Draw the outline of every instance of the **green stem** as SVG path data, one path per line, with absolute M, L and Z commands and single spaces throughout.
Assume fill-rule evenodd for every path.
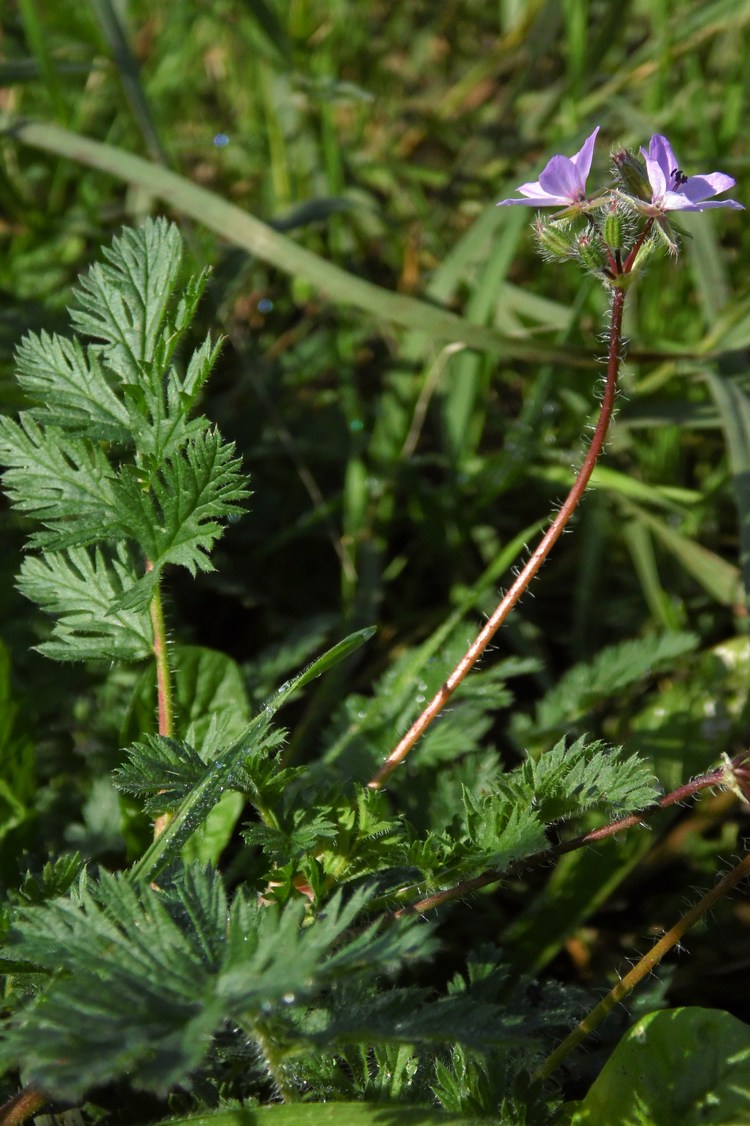
M 174 732 L 173 698 L 171 672 L 168 659 L 166 630 L 160 584 L 157 583 L 151 603 L 150 614 L 154 637 L 154 655 L 156 667 L 159 736 L 171 737 Z M 166 813 L 156 818 L 154 825 L 154 835 L 158 836 L 166 827 L 171 819 L 171 815 Z M 153 565 L 147 560 L 146 571 L 152 570 Z
M 298 1101 L 298 1092 L 288 1081 L 284 1073 L 282 1053 L 276 1048 L 260 1022 L 255 1022 L 246 1030 L 250 1037 L 255 1040 L 262 1055 L 267 1070 L 277 1089 L 283 1103 L 293 1103 Z
M 460 684 L 483 654 L 497 631 L 530 585 L 564 530 L 586 489 L 603 447 L 614 408 L 622 347 L 622 322 L 625 298 L 625 286 L 615 286 L 612 296 L 607 376 L 597 425 L 582 466 L 568 495 L 538 546 L 534 550 L 526 564 L 485 625 L 447 679 L 367 785 L 372 789 L 380 789 L 394 770 L 404 759 L 451 698 Z
M 677 922 L 586 1017 L 544 1062 L 532 1076 L 532 1082 L 543 1081 L 556 1069 L 569 1053 L 593 1031 L 616 1005 L 636 987 L 642 980 L 650 975 L 668 952 L 677 945 L 688 931 L 727 893 L 750 874 L 750 852 L 733 869 Z
M 173 703 L 171 673 L 168 661 L 165 623 L 160 589 L 158 585 L 151 604 L 151 618 L 154 631 L 154 652 L 156 664 L 157 680 L 159 735 L 170 737 L 174 734 Z

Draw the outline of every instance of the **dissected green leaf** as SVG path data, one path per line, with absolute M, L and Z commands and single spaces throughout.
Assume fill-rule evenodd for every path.
M 157 473 L 148 480 L 142 472 L 132 467 L 124 467 L 116 486 L 117 530 L 137 543 L 158 575 L 168 563 L 184 566 L 194 575 L 198 570 L 211 571 L 210 550 L 224 529 L 220 522 L 241 512 L 241 503 L 248 495 L 238 459 L 233 457 L 233 445 L 224 443 L 217 431 L 209 431 L 190 437 L 179 453 L 162 463 Z M 120 606 L 129 607 L 147 604 L 153 579 L 150 572 L 142 586 L 137 586 L 121 599 Z
M 533 723 L 519 716 L 515 726 L 519 739 L 534 735 L 565 731 L 571 724 L 578 723 L 600 702 L 615 695 L 653 675 L 667 664 L 694 650 L 698 641 L 696 635 L 685 632 L 675 632 L 626 641 L 603 649 L 592 661 L 574 665 L 540 701 Z
M 227 519 L 238 514 L 248 492 L 233 445 L 226 443 L 204 417 L 188 418 L 219 349 L 207 336 L 181 375 L 175 353 L 191 321 L 205 282 L 205 274 L 180 283 L 182 244 L 177 228 L 163 220 L 148 220 L 138 230 L 124 230 L 80 284 L 71 318 L 79 332 L 96 340 L 87 344 L 44 333 L 27 337 L 18 350 L 19 379 L 33 404 L 16 422 L 0 417 L 0 459 L 5 465 L 4 486 L 15 508 L 45 525 L 30 536 L 31 546 L 45 550 L 45 558 L 27 559 L 21 582 L 23 592 L 59 618 L 55 640 L 44 645 L 45 654 L 58 659 L 114 658 L 132 660 L 146 655 L 139 632 L 140 613 L 147 610 L 165 565 L 185 566 L 192 574 L 211 569 L 210 552 Z M 73 550 L 97 544 L 92 556 Z
M 153 815 L 174 810 L 206 775 L 208 768 L 195 749 L 186 742 L 165 736 L 149 735 L 141 742 L 133 744 L 129 749 L 127 763 L 114 772 L 115 783 L 119 790 L 145 799 L 143 803 L 144 811 Z
M 44 654 L 59 660 L 113 659 L 140 660 L 153 653 L 153 625 L 146 609 L 117 609 L 123 589 L 131 579 L 133 564 L 125 548 L 120 546 L 108 558 L 100 548 L 72 548 L 66 552 L 49 552 L 41 556 L 27 556 L 22 563 L 18 581 L 19 589 L 46 611 L 58 617 L 52 631 L 53 639 L 38 646 Z
M 90 440 L 71 436 L 54 426 L 42 427 L 26 413 L 19 423 L 0 416 L 0 460 L 8 467 L 3 474 L 4 487 L 16 510 L 40 519 L 49 530 L 32 535 L 32 542 L 52 550 L 108 538 L 113 530 L 115 499 L 112 487 L 115 474 L 101 448 Z
M 635 755 L 623 757 L 622 748 L 610 748 L 598 740 L 588 744 L 583 736 L 570 745 L 564 738 L 553 748 L 536 759 L 530 758 L 519 768 L 500 779 L 501 790 L 519 803 L 531 802 L 540 818 L 548 823 L 582 814 L 593 807 L 601 808 L 612 817 L 648 807 L 658 798 L 660 791 L 647 764 Z
M 38 335 L 32 333 L 23 339 L 16 353 L 17 379 L 33 403 L 41 404 L 32 409 L 32 416 L 43 426 L 56 425 L 68 432 L 79 432 L 95 439 L 126 443 L 130 440 L 129 413 L 126 406 L 107 378 L 96 353 L 90 349 L 86 352 L 79 340 L 43 332 Z
M 21 908 L 10 941 L 10 954 L 57 975 L 39 999 L 15 1017 L 0 1051 L 0 1059 L 23 1058 L 28 1081 L 67 1097 L 75 1097 L 88 1088 L 127 1074 L 135 1086 L 163 1093 L 186 1079 L 210 1050 L 211 1038 L 225 1020 L 237 1022 L 263 1045 L 263 1028 L 274 1028 L 282 1050 L 303 1035 L 296 1023 L 310 1001 L 339 980 L 392 971 L 407 957 L 426 955 L 433 946 L 427 927 L 413 920 L 379 929 L 378 923 L 348 934 L 372 893 L 356 891 L 345 904 L 338 894 L 303 927 L 304 906 L 298 901 L 283 908 L 261 903 L 256 895 L 239 890 L 229 912 L 221 878 L 211 871 L 195 867 L 182 870 L 176 883 L 165 891 L 103 872 L 98 883 L 88 882 L 71 896 L 31 908 Z
M 543 850 L 546 845 L 544 826 L 537 814 L 530 805 L 525 808 L 502 795 L 484 795 L 478 799 L 464 790 L 465 830 L 469 842 L 477 854 L 471 859 L 479 867 L 491 866 L 501 871 L 514 861 Z
M 138 230 L 127 228 L 103 252 L 104 262 L 94 264 L 88 274 L 79 280 L 71 317 L 77 332 L 98 341 L 103 359 L 122 385 L 141 386 L 156 399 L 161 393 L 161 378 L 177 342 L 173 334 L 175 324 L 168 315 L 178 281 L 182 256 L 182 241 L 177 227 L 159 219 L 148 220 Z M 197 295 L 190 291 L 185 309 L 194 309 Z

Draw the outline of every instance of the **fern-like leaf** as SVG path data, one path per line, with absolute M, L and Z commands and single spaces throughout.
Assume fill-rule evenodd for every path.
M 546 845 L 544 825 L 530 802 L 524 807 L 525 803 L 511 800 L 503 794 L 484 795 L 477 797 L 464 788 L 463 795 L 465 818 L 465 830 L 470 848 L 471 862 L 475 869 L 490 866 L 501 872 L 514 862 L 542 850 Z
M 220 349 L 208 336 L 181 373 L 174 357 L 205 284 L 205 275 L 181 281 L 182 245 L 178 229 L 162 220 L 148 220 L 140 229 L 124 231 L 80 284 L 72 320 L 79 332 L 95 339 L 87 345 L 44 333 L 27 337 L 18 350 L 19 379 L 33 404 L 16 422 L 0 418 L 0 460 L 5 464 L 4 486 L 15 508 L 44 525 L 29 537 L 30 546 L 46 553 L 44 560 L 28 560 L 20 579 L 24 593 L 61 618 L 55 628 L 56 640 L 43 646 L 45 654 L 61 659 L 100 657 L 133 659 L 144 655 L 141 616 L 148 608 L 166 565 L 186 566 L 192 574 L 212 569 L 210 553 L 227 519 L 238 514 L 248 493 L 233 446 L 224 442 L 204 417 L 188 417 Z M 73 550 L 95 545 L 105 549 L 87 557 Z
M 71 315 L 74 326 L 82 334 L 103 342 L 99 345 L 103 359 L 122 384 L 140 388 L 146 398 L 160 396 L 162 378 L 177 342 L 174 336 L 175 325 L 168 315 L 179 277 L 182 257 L 182 245 L 179 230 L 162 219 L 149 220 L 137 229 L 125 229 L 103 253 L 106 262 L 95 264 L 79 284 L 74 294 L 76 306 Z M 203 286 L 203 278 L 186 295 L 191 311 Z M 182 316 L 183 325 L 189 317 Z
M 107 377 L 95 353 L 91 350 L 85 351 L 80 341 L 43 332 L 39 335 L 29 334 L 21 343 L 16 353 L 17 379 L 31 401 L 40 404 L 31 410 L 33 417 L 43 425 L 53 424 L 62 429 L 82 433 L 95 439 L 129 444 L 131 439 L 129 412 Z
M 51 550 L 59 550 L 63 547 L 93 542 L 97 538 L 107 538 L 113 530 L 115 499 L 113 488 L 115 477 L 113 470 L 99 446 L 89 440 L 71 437 L 55 427 L 42 427 L 26 413 L 19 423 L 4 417 L 0 418 L 0 460 L 8 467 L 3 474 L 4 487 L 15 508 L 26 515 L 37 516 L 51 531 L 35 533 L 31 538 L 32 545 L 42 545 Z
M 145 812 L 154 815 L 174 810 L 203 779 L 209 768 L 194 748 L 184 741 L 157 735 L 149 735 L 141 742 L 133 744 L 128 751 L 128 762 L 114 772 L 115 785 L 120 791 L 145 798 L 143 806 Z
M 600 808 L 611 816 L 620 816 L 649 806 L 657 799 L 659 791 L 648 765 L 636 755 L 623 756 L 622 749 L 608 747 L 599 740 L 589 743 L 582 737 L 569 746 L 564 738 L 536 760 L 529 758 L 520 768 L 503 777 L 500 788 L 516 801 L 533 803 L 540 817 L 549 823 L 579 815 L 592 808 Z
M 539 704 L 535 721 L 516 722 L 517 736 L 522 739 L 528 731 L 538 734 L 568 730 L 571 724 L 581 720 L 603 701 L 642 681 L 665 666 L 695 649 L 698 639 L 693 633 L 673 632 L 624 642 L 604 649 L 590 662 L 577 664 L 565 674 Z
M 131 581 L 133 564 L 122 544 L 106 559 L 101 549 L 73 548 L 66 552 L 48 553 L 40 557 L 27 556 L 22 563 L 18 583 L 21 592 L 58 619 L 52 629 L 53 639 L 38 645 L 39 651 L 52 658 L 65 661 L 99 659 L 141 660 L 153 653 L 154 636 L 151 619 L 145 610 L 116 608 L 124 589 Z
M 184 565 L 192 573 L 213 570 L 209 555 L 212 545 L 224 530 L 219 520 L 241 513 L 241 503 L 248 495 L 239 460 L 233 456 L 234 446 L 224 442 L 216 430 L 193 435 L 179 454 L 166 461 L 150 481 L 143 472 L 131 467 L 124 467 L 117 488 L 118 523 L 122 532 L 137 542 L 157 573 L 168 563 Z
M 68 898 L 21 911 L 11 938 L 11 955 L 57 975 L 39 999 L 13 1018 L 0 1052 L 0 1060 L 23 1059 L 27 1080 L 56 1095 L 75 1098 L 88 1088 L 127 1075 L 135 1086 L 162 1094 L 186 1080 L 210 1050 L 212 1035 L 227 1019 L 240 1025 L 251 1038 L 265 1039 L 273 1028 L 277 1054 L 286 1052 L 302 1035 L 298 1026 L 307 1006 L 336 982 L 393 970 L 406 958 L 428 954 L 434 948 L 428 927 L 411 919 L 380 931 L 374 924 L 352 937 L 347 934 L 366 904 L 370 893 L 360 890 L 345 903 L 339 894 L 306 926 L 302 926 L 304 906 L 296 902 L 283 909 L 258 903 L 257 896 L 239 892 L 228 914 L 226 896 L 219 876 L 209 870 L 189 867 L 166 892 L 106 873 Z

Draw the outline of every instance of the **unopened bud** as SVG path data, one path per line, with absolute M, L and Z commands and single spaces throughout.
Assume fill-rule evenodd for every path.
M 638 250 L 632 268 L 632 272 L 636 273 L 642 270 L 661 248 L 657 239 L 656 235 L 653 235 L 645 240 Z
M 576 248 L 578 256 L 583 265 L 588 269 L 595 272 L 599 272 L 606 267 L 606 259 L 602 248 L 599 242 L 593 240 L 589 234 L 585 233 L 580 235 L 577 241 Z
M 613 161 L 620 177 L 624 190 L 631 195 L 641 199 L 650 201 L 652 197 L 652 191 L 648 179 L 645 165 L 639 158 L 623 149 L 613 154 Z
M 562 224 L 556 225 L 547 224 L 540 219 L 536 226 L 536 238 L 543 253 L 554 259 L 563 260 L 570 258 L 573 252 L 573 239 L 567 226 Z
M 617 212 L 611 212 L 605 216 L 603 227 L 603 236 L 606 243 L 613 249 L 620 249 L 622 246 L 622 218 Z

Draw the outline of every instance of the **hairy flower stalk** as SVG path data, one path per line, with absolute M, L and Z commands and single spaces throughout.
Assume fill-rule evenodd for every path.
M 174 733 L 174 715 L 171 671 L 168 658 L 166 628 L 161 590 L 157 582 L 149 611 L 154 635 L 154 654 L 157 682 L 157 707 L 159 736 L 172 737 Z M 173 815 L 165 812 L 154 819 L 154 837 L 158 836 L 168 825 Z M 152 563 L 147 559 L 146 568 L 147 573 L 153 569 Z
M 384 762 L 368 784 L 371 789 L 380 789 L 392 772 L 406 757 L 414 745 L 451 698 L 460 684 L 485 651 L 493 637 L 527 589 L 542 566 L 554 545 L 560 537 L 585 491 L 603 447 L 614 407 L 622 348 L 622 321 L 625 297 L 625 287 L 619 286 L 613 289 L 606 382 L 596 429 L 582 466 L 568 495 L 544 536 L 487 622 L 443 685 Z
M 615 185 L 591 197 L 587 189 L 598 125 L 572 157 L 557 154 L 547 163 L 537 182 L 523 183 L 518 189 L 522 197 L 502 200 L 500 206 L 518 205 L 562 208 L 549 225 L 538 219 L 534 228 L 543 255 L 561 260 L 572 258 L 609 288 L 611 301 L 606 380 L 596 427 L 580 470 L 569 493 L 543 537 L 481 631 L 441 687 L 367 784 L 372 789 L 380 789 L 455 693 L 540 570 L 582 498 L 603 448 L 614 408 L 623 347 L 622 322 L 627 288 L 658 232 L 673 252 L 678 246 L 673 230 L 665 228 L 667 210 L 697 211 L 720 206 L 742 209 L 742 205 L 732 200 L 706 202 L 707 197 L 730 189 L 736 181 L 721 172 L 690 178 L 679 169 L 669 142 L 661 135 L 652 136 L 648 151 L 642 149 L 645 165 L 635 156 L 617 152 L 614 157 Z M 630 223 L 632 238 L 629 247 L 624 245 L 624 220 Z M 575 220 L 584 222 L 576 231 Z

